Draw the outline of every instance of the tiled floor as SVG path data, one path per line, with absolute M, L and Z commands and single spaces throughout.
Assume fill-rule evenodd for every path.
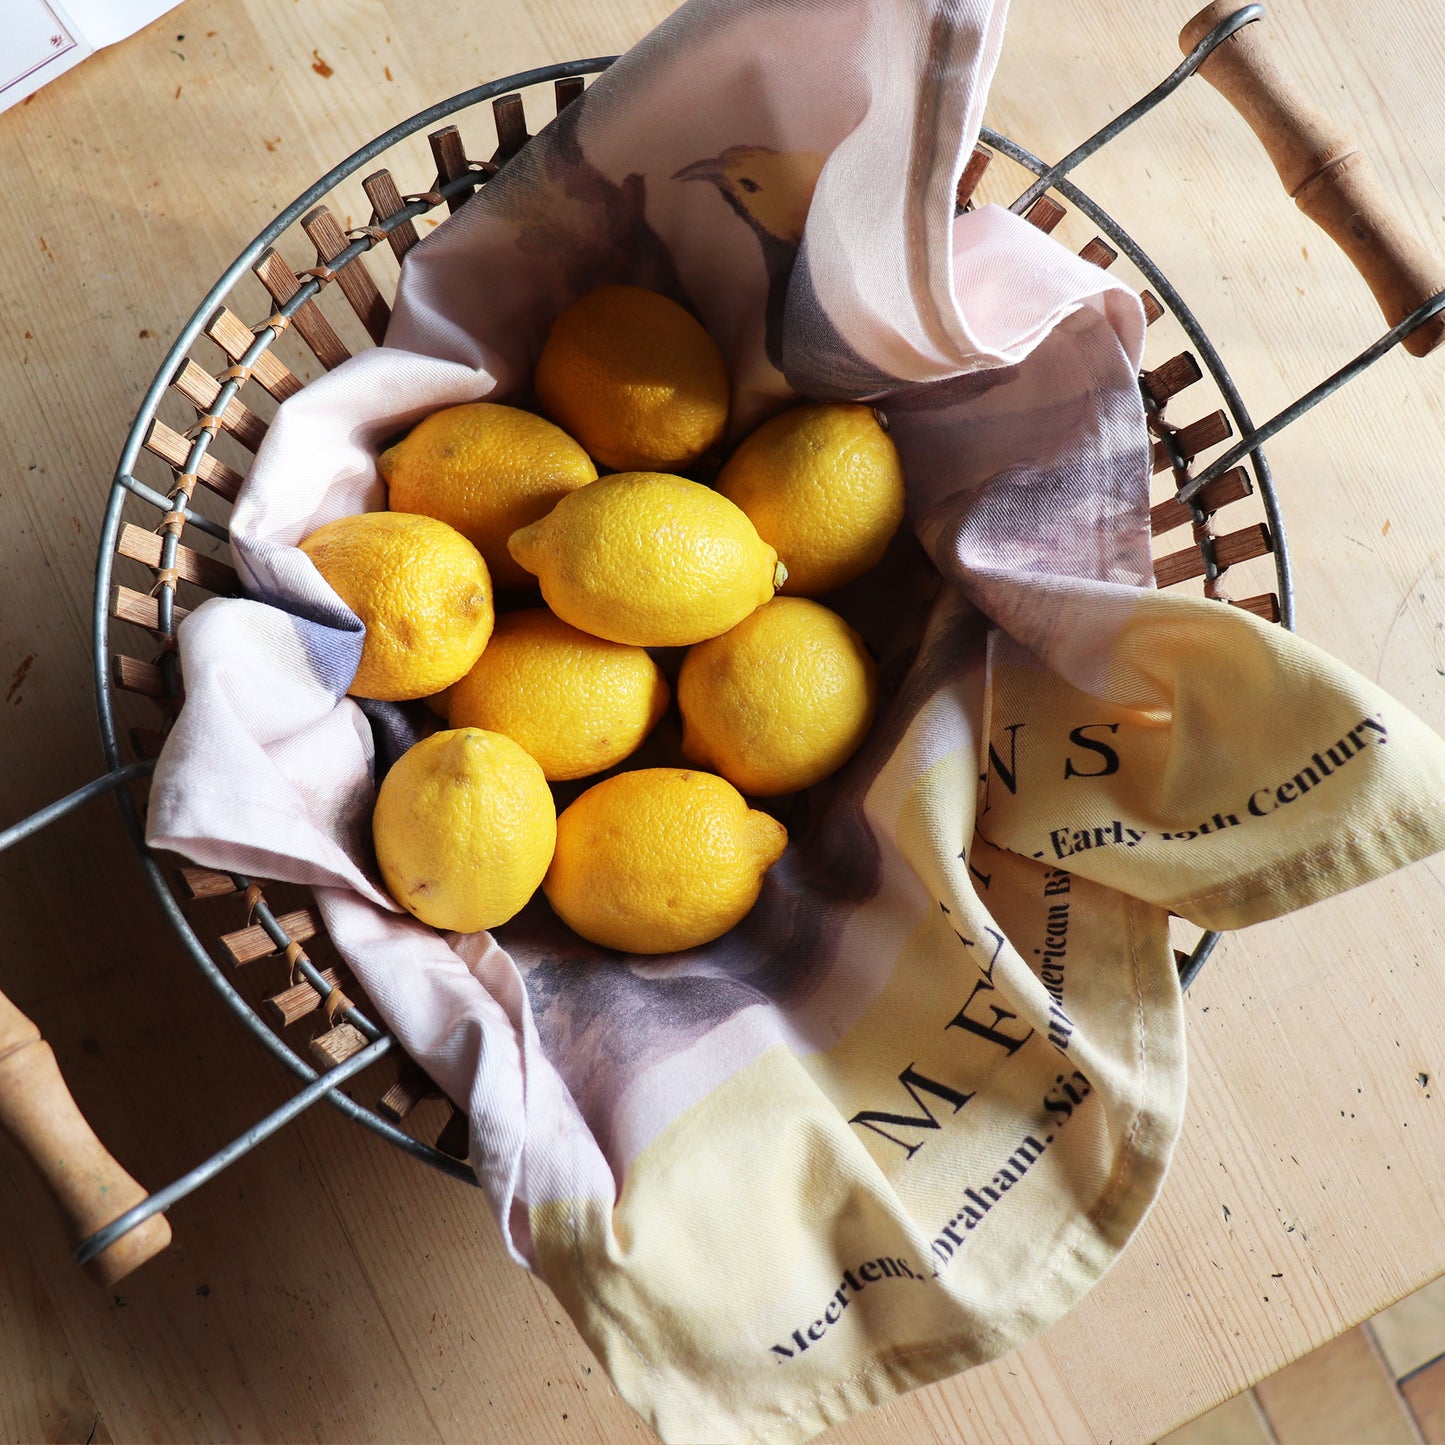
M 1326 1344 L 1242 1394 L 1166 1436 L 1160 1445 L 1445 1445 L 1445 1280 L 1444 1276 L 1355 1329 Z

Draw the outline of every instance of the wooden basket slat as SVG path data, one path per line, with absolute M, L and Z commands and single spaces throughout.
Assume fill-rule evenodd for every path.
M 233 878 L 229 873 L 186 863 L 179 868 L 178 874 L 189 898 L 195 900 L 231 895 L 239 891 Z
M 350 358 L 350 352 L 313 299 L 308 299 L 292 314 L 292 323 L 323 367 L 329 371 Z M 301 280 L 274 248 L 268 248 L 253 267 L 253 272 L 279 306 L 290 300 L 301 288 Z
M 357 256 L 334 273 L 336 282 L 371 338 L 378 345 L 382 344 L 390 317 L 390 307 L 382 295 L 362 256 Z M 349 239 L 329 209 L 322 204 L 303 216 L 300 224 L 315 247 L 319 264 L 328 265 L 349 246 Z
M 223 384 L 189 357 L 172 380 L 171 386 L 192 404 L 200 415 L 210 414 Z M 267 432 L 267 422 L 237 398 L 233 398 L 221 412 L 221 427 L 254 454 L 258 449 Z
M 441 1096 L 441 1092 L 429 1076 L 408 1057 L 400 1061 L 397 1079 L 382 1096 L 377 1105 L 378 1111 L 394 1122 L 399 1123 L 424 1099 Z
M 1146 371 L 1141 375 L 1141 382 L 1147 394 L 1157 407 L 1163 407 L 1170 399 L 1201 379 L 1202 371 L 1197 359 L 1188 351 L 1180 353 L 1152 370 Z
M 1052 232 L 1067 214 L 1066 208 L 1049 196 L 1039 196 L 1024 217 L 1034 226 L 1046 234 Z
M 1209 447 L 1229 438 L 1233 433 L 1232 425 L 1224 410 L 1218 410 L 1177 430 L 1174 435 L 1175 446 L 1186 460 L 1190 460 Z M 1172 462 L 1169 450 L 1161 439 L 1154 444 L 1152 455 L 1152 471 L 1157 474 L 1170 470 Z
M 310 1040 L 308 1044 L 308 1051 L 320 1068 L 327 1069 L 336 1066 L 366 1047 L 368 1040 L 362 1032 L 350 1023 L 343 1022 Z
M 521 94 L 513 93 L 496 98 L 492 103 L 493 114 L 499 145 L 493 159 L 498 165 L 516 155 L 529 138 Z
M 1232 600 L 1231 605 L 1252 613 L 1271 623 L 1279 623 L 1281 614 L 1278 596 L 1273 593 L 1265 593 L 1245 599 Z
M 234 362 L 238 362 L 256 341 L 256 334 L 234 313 L 222 306 L 206 325 L 204 332 Z M 270 350 L 261 352 L 252 366 L 251 374 L 277 401 L 284 401 L 301 390 L 302 383 Z
M 1265 523 L 1257 523 L 1213 539 L 1215 557 L 1221 569 L 1273 551 L 1273 540 Z M 1204 557 L 1197 546 L 1157 559 L 1154 565 L 1156 584 L 1162 589 L 1205 575 Z
M 1156 296 L 1150 290 L 1144 289 L 1139 292 L 1144 311 L 1146 326 L 1151 326 L 1165 314 L 1165 309 Z
M 182 544 L 176 547 L 175 567 L 178 577 L 217 594 L 231 595 L 239 592 L 239 578 L 234 569 L 220 560 L 198 552 Z M 118 554 L 156 570 L 161 566 L 162 537 L 131 522 L 123 527 L 117 546 Z
M 267 1008 L 274 1020 L 282 1027 L 288 1026 L 315 1011 L 323 1003 L 323 996 L 310 982 L 303 979 L 284 990 L 265 999 Z M 350 976 L 330 967 L 320 970 L 321 979 L 335 989 L 339 987 L 350 993 L 355 986 Z
M 114 686 L 120 689 L 157 699 L 165 699 L 167 694 L 163 672 L 157 664 L 121 654 L 113 654 L 111 658 L 111 679 Z
M 1229 504 L 1252 494 L 1253 488 L 1248 475 L 1242 467 L 1232 469 L 1208 484 L 1197 495 L 1195 500 L 1206 514 L 1213 514 Z M 1161 535 L 1193 521 L 1194 515 L 1190 506 L 1170 497 L 1151 508 L 1150 519 L 1152 535 Z
M 256 924 L 223 934 L 219 940 L 222 947 L 238 966 L 281 951 L 262 925 Z M 280 916 L 274 921 L 292 942 L 303 943 L 316 936 L 320 928 L 315 915 L 306 909 L 298 909 Z
M 1100 237 L 1095 236 L 1079 252 L 1080 258 L 1101 269 L 1108 269 L 1118 258 L 1118 251 Z
M 964 168 L 956 189 L 956 204 L 959 209 L 966 208 L 993 158 L 993 152 L 980 144 L 976 144 Z
M 471 169 L 457 125 L 449 125 L 428 135 L 428 140 L 437 168 L 437 188 L 466 176 Z M 449 213 L 455 213 L 471 196 L 471 190 L 463 190 L 447 197 L 446 203 Z
M 111 596 L 110 615 L 118 620 L 140 627 L 157 634 L 161 633 L 159 598 L 139 592 L 122 584 L 116 584 Z M 173 605 L 173 622 L 177 624 L 190 613 L 188 609 L 177 603 Z
M 1224 568 L 1274 552 L 1273 537 L 1265 523 L 1255 523 L 1238 530 L 1218 537 L 1214 541 L 1214 551 L 1220 567 Z
M 191 441 L 156 418 L 152 424 L 143 443 L 146 450 L 169 464 L 178 474 L 183 472 L 191 450 Z M 208 452 L 201 458 L 196 474 L 197 479 L 210 490 L 233 503 L 244 480 L 243 476 Z
M 389 171 L 384 169 L 365 178 L 362 182 L 362 189 L 372 204 L 374 219 L 378 221 L 384 220 L 405 209 L 406 203 Z M 400 261 L 419 239 L 414 223 L 407 219 L 388 233 L 388 241 L 397 260 Z
M 585 79 L 579 75 L 559 79 L 554 84 L 555 107 L 558 114 L 574 101 L 583 95 L 585 88 Z

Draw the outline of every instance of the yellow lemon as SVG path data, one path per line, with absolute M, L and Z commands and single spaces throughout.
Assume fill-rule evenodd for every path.
M 509 736 L 540 764 L 549 782 L 581 778 L 618 763 L 638 747 L 665 711 L 671 693 L 661 671 L 643 648 L 603 640 L 572 627 L 545 609 L 532 609 L 501 616 L 488 647 L 471 671 L 450 690 L 448 717 L 454 727 L 478 727 Z
M 553 323 L 534 372 L 534 387 L 545 412 L 607 467 L 618 470 L 681 470 L 722 439 L 728 417 L 729 387 L 726 367 L 715 343 L 697 320 L 681 306 L 658 293 L 632 286 L 608 286 L 590 293 L 563 312 Z
M 424 419 L 406 437 L 382 453 L 377 466 L 388 486 L 390 509 L 436 517 L 457 529 L 482 553 L 497 588 L 529 586 L 531 579 L 509 556 L 505 543 L 512 532 L 545 515 L 564 495 L 596 479 L 596 468 L 581 445 L 544 418 L 504 405 L 481 402 L 448 407 Z
M 715 769 L 742 791 L 755 796 L 772 796 L 809 787 L 837 769 L 863 742 L 874 717 L 877 695 L 876 667 L 858 634 L 833 612 L 807 599 L 778 597 L 721 636 L 689 649 L 678 678 L 678 697 L 684 725 L 683 754 L 690 762 Z
M 760 535 L 786 559 L 789 574 L 784 593 L 817 597 L 861 575 L 880 560 L 905 514 L 904 478 L 896 449 L 871 408 L 857 404 L 820 403 L 800 405 L 769 420 L 746 438 L 728 460 L 717 479 L 717 489 L 749 515 Z
M 543 884 L 548 901 L 565 923 L 581 936 L 604 947 L 645 954 L 675 952 L 713 940 L 740 922 L 755 902 L 767 870 L 781 855 L 788 839 L 783 825 L 766 813 L 753 810 L 730 784 L 713 774 L 673 768 L 653 768 L 621 773 L 598 783 L 577 798 L 559 817 L 556 852 Z
M 706 486 L 665 473 L 631 472 L 608 476 L 564 498 L 548 516 L 513 535 L 508 545 L 515 560 L 539 578 L 544 599 L 556 614 L 574 626 L 608 640 L 643 646 L 687 645 L 724 632 L 771 597 L 787 571 L 741 510 Z
M 486 565 L 476 548 L 453 528 L 435 518 L 397 512 L 374 512 L 345 517 L 323 525 L 299 545 L 326 581 L 366 626 L 360 664 L 349 691 L 354 696 L 389 701 L 427 697 L 449 687 L 471 668 L 487 644 L 494 622 L 492 585 Z
M 468 932 L 500 926 L 521 909 L 535 893 L 551 861 L 556 839 L 555 803 L 540 767 L 515 741 L 474 727 L 441 731 L 413 746 L 393 765 L 380 786 L 373 817 L 373 835 L 383 879 L 394 899 L 417 918 L 438 928 Z

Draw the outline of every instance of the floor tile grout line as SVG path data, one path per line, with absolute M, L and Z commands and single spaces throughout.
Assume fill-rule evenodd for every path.
M 1370 1320 L 1366 1320 L 1359 1326 L 1382 1372 L 1388 1380 L 1415 1437 L 1417 1445 L 1427 1445 L 1421 1426 L 1408 1399 L 1404 1395 L 1400 1382 L 1384 1355 Z
M 1249 1395 L 1253 1411 L 1265 1434 L 1270 1445 L 1280 1445 L 1279 1438 L 1269 1417 L 1253 1386 L 1249 1386 L 1245 1393 Z
M 1416 1366 L 1414 1366 L 1396 1378 L 1397 1385 L 1403 1389 L 1405 1384 L 1445 1360 L 1445 1348 L 1438 1354 Z

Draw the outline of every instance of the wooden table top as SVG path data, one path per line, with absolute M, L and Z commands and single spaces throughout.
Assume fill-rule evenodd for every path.
M 668 0 L 325 4 L 320 0 L 193 0 L 1 116 L 0 382 L 0 824 L 18 819 L 101 771 L 91 684 L 90 595 L 103 500 L 131 416 L 174 334 L 225 265 L 285 202 L 363 141 L 438 98 L 534 64 L 625 49 L 665 15 Z M 1445 1270 L 1445 1043 L 1442 1039 L 1445 862 L 1436 859 L 1300 915 L 1226 938 L 1186 1001 L 1192 1098 L 1164 1196 L 1122 1260 L 1071 1316 L 1016 1354 L 855 1420 L 828 1438 L 860 1442 L 1150 1441 Z M 307 1115 L 172 1211 L 174 1248 L 108 1296 L 81 1277 L 47 1196 L 7 1142 L 0 1142 L 0 1435 L 7 1439 L 644 1441 L 652 1437 L 617 1396 L 546 1289 L 505 1260 L 482 1196 L 418 1166 L 325 1107 Z M 288 1096 L 293 1081 L 226 1012 L 162 918 L 110 802 L 98 802 L 0 858 L 1 984 L 50 1038 L 79 1102 L 116 1154 L 153 1188 L 181 1173 Z M 1383 330 L 1362 283 L 1282 195 L 1261 151 L 1212 90 L 1195 81 L 1128 139 L 1088 162 L 1082 181 L 1163 264 L 1227 359 L 1255 416 L 1269 416 Z M 1397 353 L 1272 444 L 1295 569 L 1300 630 L 1445 729 L 1445 353 L 1419 363 Z M 1445 256 L 1445 133 L 1439 101 L 1445 37 L 1434 0 L 1279 0 L 1269 22 L 1312 89 L 1370 148 L 1404 213 Z M 1169 71 L 1190 6 L 1018 4 L 987 119 L 1040 154 L 1057 157 Z

